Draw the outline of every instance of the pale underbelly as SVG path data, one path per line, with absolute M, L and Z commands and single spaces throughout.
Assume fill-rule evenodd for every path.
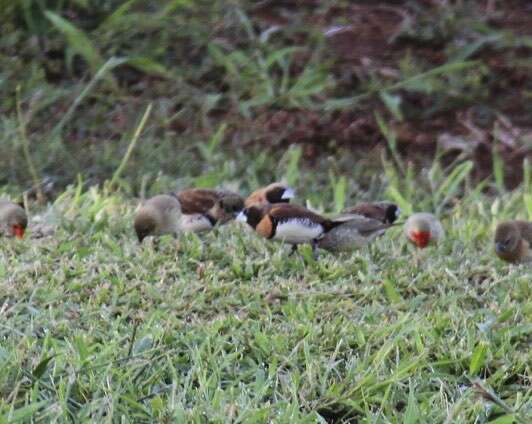
M 182 231 L 187 232 L 198 232 L 207 231 L 212 229 L 212 225 L 208 218 L 200 214 L 183 214 L 181 218 L 181 227 Z
M 284 241 L 291 244 L 296 244 L 307 243 L 319 237 L 323 232 L 323 227 L 319 224 L 311 224 L 296 222 L 286 222 L 277 225 L 276 232 L 274 238 L 276 240 Z

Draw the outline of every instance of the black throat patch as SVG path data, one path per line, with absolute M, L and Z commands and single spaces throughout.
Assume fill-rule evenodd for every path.
M 261 220 L 263 218 L 264 214 L 260 208 L 252 206 L 253 207 L 246 208 L 244 211 L 245 214 L 247 219 L 247 223 L 253 228 L 255 229 Z
M 284 187 L 275 187 L 267 191 L 266 195 L 266 199 L 268 202 L 273 204 L 278 203 L 289 203 L 289 199 L 283 199 L 282 197 L 284 194 L 286 190 Z

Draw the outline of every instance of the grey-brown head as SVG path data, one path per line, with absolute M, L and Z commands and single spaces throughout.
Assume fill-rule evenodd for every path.
M 141 208 L 135 217 L 134 224 L 135 231 L 139 242 L 141 243 L 147 236 L 154 235 L 158 226 L 159 217 L 157 215 L 153 210 Z
M 181 215 L 181 210 L 179 201 L 173 196 L 169 195 L 158 195 L 146 201 L 137 211 L 134 221 L 134 226 L 139 242 L 142 242 L 147 236 L 151 236 L 167 234 L 176 234 L 179 229 L 179 222 Z
M 243 209 L 244 205 L 244 201 L 242 197 L 235 193 L 228 193 L 230 194 L 225 194 L 216 201 L 213 207 L 207 212 L 206 216 L 213 221 L 213 225 L 217 224 L 222 225 L 236 218 L 239 212 Z
M 20 205 L 6 201 L 0 201 L 0 227 L 3 227 L 3 233 L 8 236 L 11 237 L 23 238 L 28 222 L 26 211 Z
M 495 238 L 494 240 L 496 253 L 499 255 L 510 255 L 517 252 L 519 247 L 519 244 L 521 240 L 521 234 L 519 228 L 517 224 L 513 222 L 507 221 L 508 222 L 503 222 L 498 225 L 495 232 Z
M 228 195 L 230 196 L 223 197 L 220 201 L 220 205 L 222 209 L 225 213 L 233 218 L 235 218 L 244 207 L 244 201 L 242 197 L 238 195 Z
M 437 243 L 444 235 L 444 231 L 440 222 L 433 214 L 421 212 L 422 213 L 415 213 L 408 218 L 404 225 L 404 231 L 408 239 L 419 248 L 425 248 L 431 243 Z

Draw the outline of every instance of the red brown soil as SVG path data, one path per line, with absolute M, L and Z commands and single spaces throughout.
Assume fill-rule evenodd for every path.
M 492 150 L 496 149 L 503 158 L 507 168 L 507 184 L 511 187 L 519 183 L 522 178 L 523 158 L 532 156 L 532 113 L 530 98 L 532 94 L 532 74 L 529 63 L 523 62 L 531 57 L 532 48 L 508 46 L 502 49 L 480 48 L 471 59 L 479 60 L 488 70 L 481 102 L 450 104 L 430 114 L 424 112 L 435 105 L 435 99 L 425 94 L 401 91 L 402 105 L 413 112 L 402 122 L 394 119 L 378 99 L 369 100 L 351 111 L 324 113 L 305 110 L 284 109 L 264 110 L 251 123 L 240 120 L 233 125 L 235 132 L 239 133 L 239 127 L 252 128 L 256 138 L 250 141 L 278 145 L 300 143 L 306 146 L 305 151 L 311 157 L 330 147 L 330 141 L 357 149 L 366 149 L 380 145 L 384 147 L 386 143 L 376 124 L 375 113 L 379 113 L 396 130 L 400 151 L 409 158 L 431 158 L 439 145 L 452 158 L 464 153 L 475 161 L 477 177 L 486 178 L 492 171 Z M 399 73 L 399 62 L 408 55 L 418 62 L 426 64 L 428 69 L 442 65 L 449 60 L 449 48 L 455 40 L 449 35 L 436 36 L 428 41 L 406 34 L 402 29 L 406 24 L 416 28 L 432 17 L 445 2 L 433 0 L 419 1 L 419 10 L 414 10 L 401 1 L 374 1 L 342 2 L 342 6 L 324 7 L 317 1 L 279 1 L 262 2 L 254 11 L 253 18 L 263 30 L 271 25 L 290 26 L 292 18 L 304 11 L 304 23 L 326 34 L 328 55 L 334 64 L 334 74 L 339 84 L 336 91 L 347 97 L 355 92 L 361 81 L 373 74 L 379 75 L 380 79 L 395 78 Z M 532 35 L 532 3 L 525 0 L 497 2 L 487 0 L 474 2 L 478 21 L 496 31 L 504 31 L 523 37 Z

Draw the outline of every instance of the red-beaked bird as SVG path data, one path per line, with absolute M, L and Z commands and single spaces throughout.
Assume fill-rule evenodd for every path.
M 444 231 L 441 223 L 433 214 L 427 213 L 415 213 L 408 218 L 404 225 L 404 232 L 410 242 L 411 242 L 419 248 L 424 248 L 431 244 L 437 244 L 444 236 Z
M 318 247 L 334 252 L 349 251 L 361 248 L 365 246 L 384 233 L 393 224 L 389 223 L 384 223 L 377 219 L 368 218 L 362 215 L 350 214 L 343 215 L 335 218 L 334 220 L 345 220 L 322 236 L 317 243 Z
M 0 234 L 9 237 L 15 237 L 21 239 L 24 237 L 25 232 L 28 222 L 27 214 L 23 207 L 17 204 L 7 200 L 0 199 Z
M 134 221 L 134 226 L 139 242 L 141 242 L 148 236 L 158 236 L 168 234 L 176 236 L 180 232 L 181 214 L 181 207 L 179 202 L 176 197 L 164 194 L 155 196 L 143 202 L 136 213 Z
M 295 191 L 290 187 L 282 183 L 276 182 L 264 187 L 263 187 L 255 191 L 248 196 L 245 201 L 245 207 L 258 206 L 262 206 L 270 204 L 285 203 L 289 203 L 291 199 L 295 197 Z
M 260 235 L 265 238 L 274 240 L 283 241 L 292 245 L 292 253 L 296 250 L 297 245 L 307 243 L 311 244 L 314 254 L 318 245 L 318 241 L 323 235 L 345 222 L 343 218 L 337 221 L 328 219 L 301 206 L 283 203 L 280 204 L 270 205 L 264 207 L 252 206 L 243 210 L 237 217 L 238 221 L 246 222 L 249 225 Z
M 378 202 L 363 202 L 356 205 L 345 210 L 344 213 L 355 214 L 380 221 L 381 223 L 390 224 L 394 223 L 398 218 L 401 212 L 398 206 L 391 202 L 382 201 Z
M 222 225 L 235 218 L 238 213 L 244 208 L 244 199 L 238 194 L 228 190 L 198 189 L 188 189 L 176 193 L 172 193 L 179 201 L 181 205 L 182 216 L 181 221 L 181 227 L 182 231 L 198 232 L 211 230 L 216 225 Z
M 502 222 L 498 224 L 495 233 L 495 251 L 498 257 L 507 262 L 515 263 L 532 262 L 532 222 L 517 220 Z

